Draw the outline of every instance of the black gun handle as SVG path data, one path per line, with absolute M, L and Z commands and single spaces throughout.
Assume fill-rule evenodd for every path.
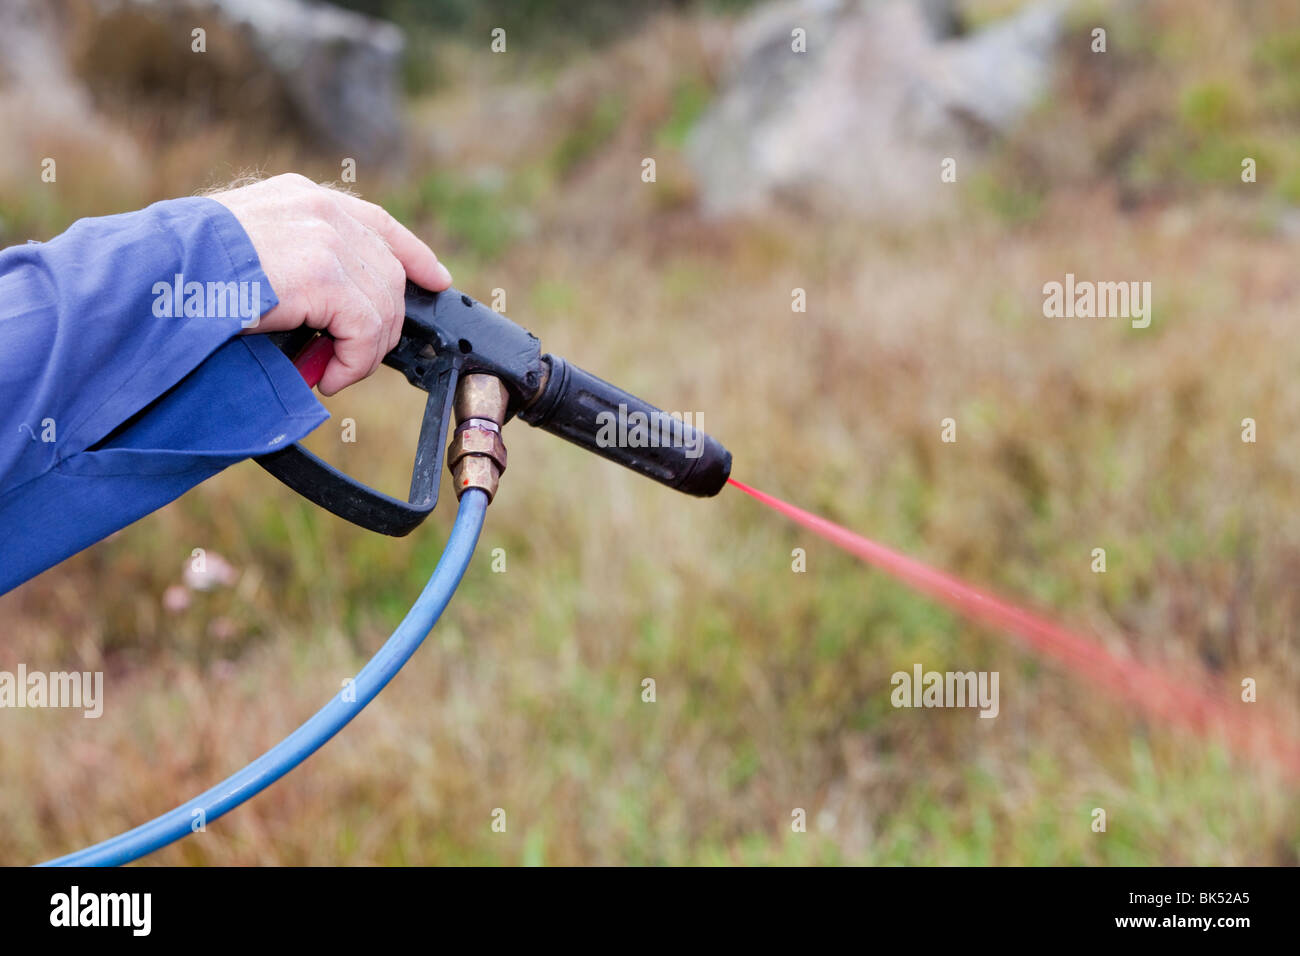
M 689 424 L 555 356 L 543 357 L 549 368 L 548 380 L 540 395 L 519 413 L 518 418 L 681 492 L 702 497 L 715 496 L 725 485 L 731 470 L 731 455 L 717 440 Z
M 375 532 L 393 536 L 404 536 L 420 524 L 436 507 L 448 424 L 461 365 L 459 356 L 447 352 L 433 360 L 422 374 L 429 393 L 418 443 L 408 502 L 404 502 L 367 486 L 335 468 L 296 443 L 253 460 L 295 491 L 338 516 Z M 271 333 L 274 344 L 292 358 L 314 337 L 314 330 L 297 330 L 284 333 Z

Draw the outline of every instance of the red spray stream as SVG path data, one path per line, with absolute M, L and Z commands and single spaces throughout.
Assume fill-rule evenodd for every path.
M 1129 699 L 1156 717 L 1205 735 L 1219 731 L 1233 748 L 1249 749 L 1276 763 L 1294 777 L 1300 777 L 1300 747 L 1262 714 L 1215 694 L 1200 681 L 1177 681 L 1139 661 L 1116 657 L 1094 640 L 1077 634 L 842 527 L 732 479 L 727 482 L 841 548 L 975 622 L 1012 633 L 1035 652 L 1054 659 L 1119 696 Z

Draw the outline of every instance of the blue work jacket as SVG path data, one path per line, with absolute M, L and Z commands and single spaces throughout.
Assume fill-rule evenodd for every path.
M 0 594 L 167 503 L 228 466 L 299 440 L 329 416 L 289 361 L 261 334 L 239 334 L 278 302 L 249 239 L 232 212 L 209 198 L 162 201 L 137 212 L 80 220 L 56 238 L 0 250 Z

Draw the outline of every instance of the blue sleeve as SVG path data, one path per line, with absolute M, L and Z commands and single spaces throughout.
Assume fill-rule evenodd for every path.
M 54 240 L 0 250 L 0 593 L 166 503 L 231 464 L 298 440 L 328 416 L 289 361 L 262 336 L 238 334 L 278 302 L 243 227 L 225 207 L 208 198 L 163 201 L 138 212 L 78 221 Z

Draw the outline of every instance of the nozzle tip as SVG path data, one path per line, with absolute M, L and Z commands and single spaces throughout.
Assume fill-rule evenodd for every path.
M 704 435 L 702 446 L 702 454 L 678 490 L 700 497 L 711 497 L 717 495 L 725 486 L 730 475 L 732 464 L 732 454 L 712 436 Z

